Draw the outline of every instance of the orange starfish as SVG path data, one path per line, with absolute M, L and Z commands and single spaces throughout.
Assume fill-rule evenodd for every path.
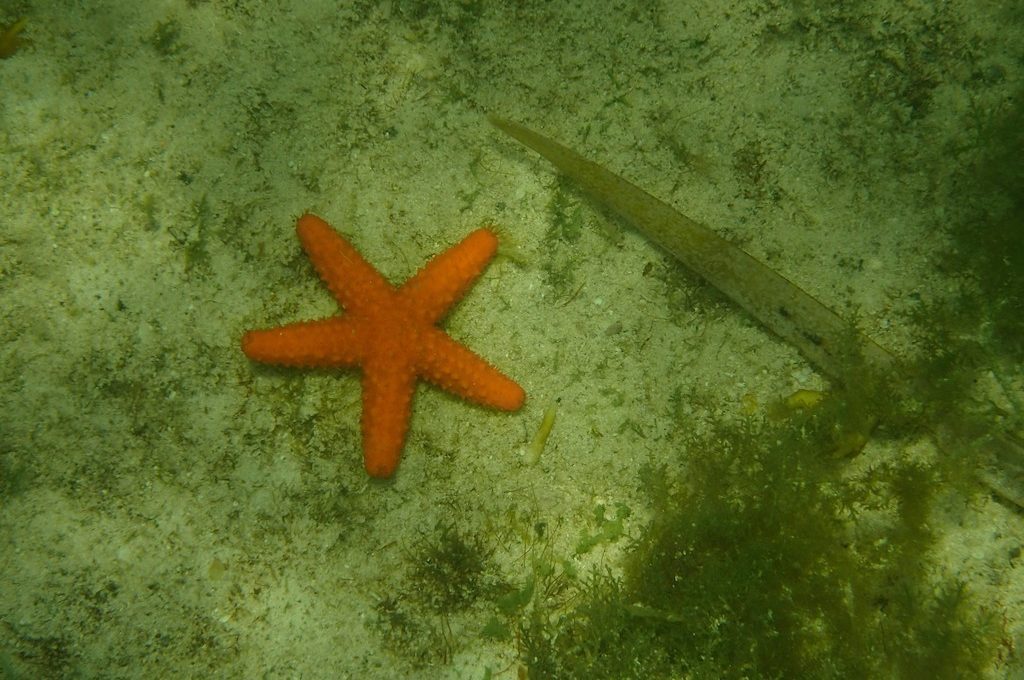
M 365 469 L 374 477 L 390 477 L 397 467 L 408 426 L 417 377 L 425 379 L 468 400 L 511 412 L 521 407 L 526 395 L 519 385 L 434 325 L 462 297 L 496 252 L 498 239 L 489 229 L 476 230 L 457 245 L 434 258 L 400 287 L 393 287 L 345 239 L 320 218 L 307 213 L 298 220 L 297 233 L 316 270 L 347 314 L 265 330 L 248 331 L 242 338 L 242 350 L 251 360 L 300 367 L 362 367 L 362 425 Z

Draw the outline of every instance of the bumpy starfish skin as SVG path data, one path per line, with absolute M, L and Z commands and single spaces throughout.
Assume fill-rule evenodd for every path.
M 494 232 L 481 228 L 433 259 L 403 285 L 395 289 L 346 240 L 319 217 L 306 214 L 298 220 L 297 231 L 305 251 L 345 314 L 315 321 L 295 323 L 273 329 L 249 331 L 242 338 L 242 350 L 254 361 L 300 367 L 361 367 L 363 395 L 362 425 L 365 469 L 374 477 L 390 477 L 397 467 L 408 425 L 417 377 L 425 379 L 468 400 L 501 410 L 514 411 L 521 407 L 526 395 L 520 386 L 470 350 L 457 343 L 434 325 L 469 288 L 496 252 L 498 241 Z

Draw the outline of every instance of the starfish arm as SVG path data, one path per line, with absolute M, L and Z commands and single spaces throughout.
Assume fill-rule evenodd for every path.
M 458 244 L 433 258 L 413 277 L 399 288 L 399 294 L 415 312 L 419 319 L 432 324 L 442 317 L 454 303 L 461 298 L 486 266 L 496 252 L 498 244 L 497 236 L 490 229 L 477 229 Z
M 351 244 L 323 220 L 315 215 L 307 214 L 299 218 L 297 225 L 297 233 L 304 248 L 321 277 L 334 297 L 344 309 L 353 312 L 366 312 L 386 303 L 387 298 L 393 295 L 393 288 L 379 272 L 361 256 Z
M 359 364 L 366 354 L 366 334 L 362 332 L 359 320 L 350 316 L 343 316 L 307 322 L 295 323 L 280 327 L 246 332 L 242 339 L 242 351 L 251 359 L 259 362 L 301 367 L 344 367 Z
M 382 478 L 390 477 L 397 468 L 408 428 L 411 412 L 411 404 L 416 382 L 416 375 L 409 364 L 383 355 L 378 355 L 363 364 L 362 395 L 363 406 L 362 421 L 364 467 L 371 476 Z
M 421 336 L 422 344 L 417 368 L 420 375 L 427 380 L 465 399 L 501 410 L 514 411 L 521 407 L 525 399 L 525 392 L 517 383 L 503 374 L 478 355 L 453 340 L 438 328 L 431 328 Z

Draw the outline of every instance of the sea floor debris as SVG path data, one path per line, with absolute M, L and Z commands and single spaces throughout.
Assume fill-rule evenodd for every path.
M 927 398 L 927 388 L 921 389 L 920 376 L 916 376 L 898 357 L 861 332 L 814 297 L 737 246 L 632 183 L 561 144 L 512 121 L 492 115 L 488 119 L 497 128 L 544 157 L 582 189 L 584 194 L 608 209 L 726 295 L 768 329 L 797 348 L 810 363 L 841 386 L 868 380 L 887 392 L 919 400 Z M 999 497 L 1024 510 L 1024 445 L 1009 433 L 996 430 L 952 426 L 948 423 L 931 423 L 930 428 L 937 446 L 946 451 L 969 450 L 980 460 L 977 478 Z M 879 420 L 885 420 L 889 414 L 868 409 L 857 433 L 865 439 Z

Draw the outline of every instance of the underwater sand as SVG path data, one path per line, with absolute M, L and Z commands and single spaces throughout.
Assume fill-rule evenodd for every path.
M 538 158 L 489 127 L 484 114 L 493 111 L 566 143 L 736 242 L 900 354 L 915 352 L 908 317 L 922 301 L 941 300 L 960 286 L 935 265 L 947 245 L 940 227 L 955 209 L 949 148 L 969 148 L 971 116 L 1001 102 L 1022 82 L 1022 24 L 1005 21 L 997 3 L 953 3 L 942 11 L 877 3 L 860 10 L 862 35 L 816 32 L 811 3 L 704 2 L 624 3 L 596 12 L 590 3 L 534 3 L 504 12 L 480 4 L 169 1 L 25 3 L 2 9 L 5 26 L 25 14 L 28 44 L 0 63 L 0 306 L 4 313 L 0 446 L 0 669 L 16 677 L 96 676 L 446 678 L 515 677 L 521 663 L 515 642 L 480 635 L 495 610 L 483 599 L 449 616 L 413 608 L 406 640 L 381 602 L 414 592 L 415 554 L 443 526 L 486 535 L 494 566 L 510 583 L 527 578 L 531 535 L 543 524 L 546 549 L 587 569 L 618 569 L 623 550 L 649 519 L 638 475 L 650 463 L 678 464 L 693 431 L 741 418 L 796 390 L 829 385 L 800 356 L 646 242 L 594 209 Z M 279 370 L 251 364 L 238 348 L 244 330 L 337 313 L 294 236 L 294 219 L 308 210 L 326 218 L 395 283 L 484 222 L 497 224 L 524 260 L 495 260 L 443 326 L 525 387 L 528 403 L 518 414 L 491 413 L 420 383 L 402 463 L 390 481 L 370 480 L 361 465 L 358 374 Z M 936 568 L 968 581 L 986 605 L 1005 614 L 1011 647 L 1024 636 L 1024 520 L 1011 506 L 983 494 L 948 511 Z M 577 556 L 574 548 L 599 507 L 630 507 L 624 535 Z M 971 65 L 897 48 L 936 30 L 945 30 L 943 45 L 976 49 Z M 525 465 L 522 452 L 552 402 L 558 418 L 537 465 Z M 866 461 L 925 443 L 869 443 Z M 1021 672 L 1015 652 L 993 674 Z M 929 77 L 926 95 L 912 73 L 920 65 Z

